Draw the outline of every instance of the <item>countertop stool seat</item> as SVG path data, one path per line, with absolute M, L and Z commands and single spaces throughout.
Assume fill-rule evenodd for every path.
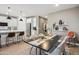
M 14 43 L 15 36 L 15 32 L 10 32 L 12 33 L 9 33 L 6 39 L 6 44 L 8 47 L 10 43 Z
M 20 32 L 18 36 L 17 42 L 21 42 L 23 40 L 24 36 L 24 32 Z

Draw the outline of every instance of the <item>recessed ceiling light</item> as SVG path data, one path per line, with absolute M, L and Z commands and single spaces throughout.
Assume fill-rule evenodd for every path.
M 60 4 L 55 4 L 56 7 L 60 6 L 58 5 Z
M 48 16 L 45 16 L 46 19 Z

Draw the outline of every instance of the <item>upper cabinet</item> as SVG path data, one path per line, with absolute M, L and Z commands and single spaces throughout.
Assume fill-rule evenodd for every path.
M 4 22 L 0 22 L 0 26 L 8 26 L 8 23 Z
M 0 16 L 0 30 L 16 30 L 17 28 L 18 23 L 17 20 L 18 22 L 17 18 L 13 18 L 13 16 L 11 19 L 7 19 L 7 17 L 5 16 Z

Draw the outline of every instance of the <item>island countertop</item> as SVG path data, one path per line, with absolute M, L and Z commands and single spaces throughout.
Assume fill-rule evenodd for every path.
M 2 33 L 6 33 L 15 32 L 25 32 L 21 30 L 2 30 L 1 29 L 0 34 Z

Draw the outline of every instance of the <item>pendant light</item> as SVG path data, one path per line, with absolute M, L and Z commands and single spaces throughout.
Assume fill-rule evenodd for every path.
M 23 19 L 20 19 L 20 21 L 23 21 Z
M 20 21 L 23 21 L 22 16 L 22 11 L 20 11 Z
M 10 9 L 12 8 L 8 7 L 8 14 L 7 19 L 11 19 L 10 15 L 9 14 L 11 10 Z
M 11 17 L 9 16 L 7 16 L 7 19 L 11 19 Z

